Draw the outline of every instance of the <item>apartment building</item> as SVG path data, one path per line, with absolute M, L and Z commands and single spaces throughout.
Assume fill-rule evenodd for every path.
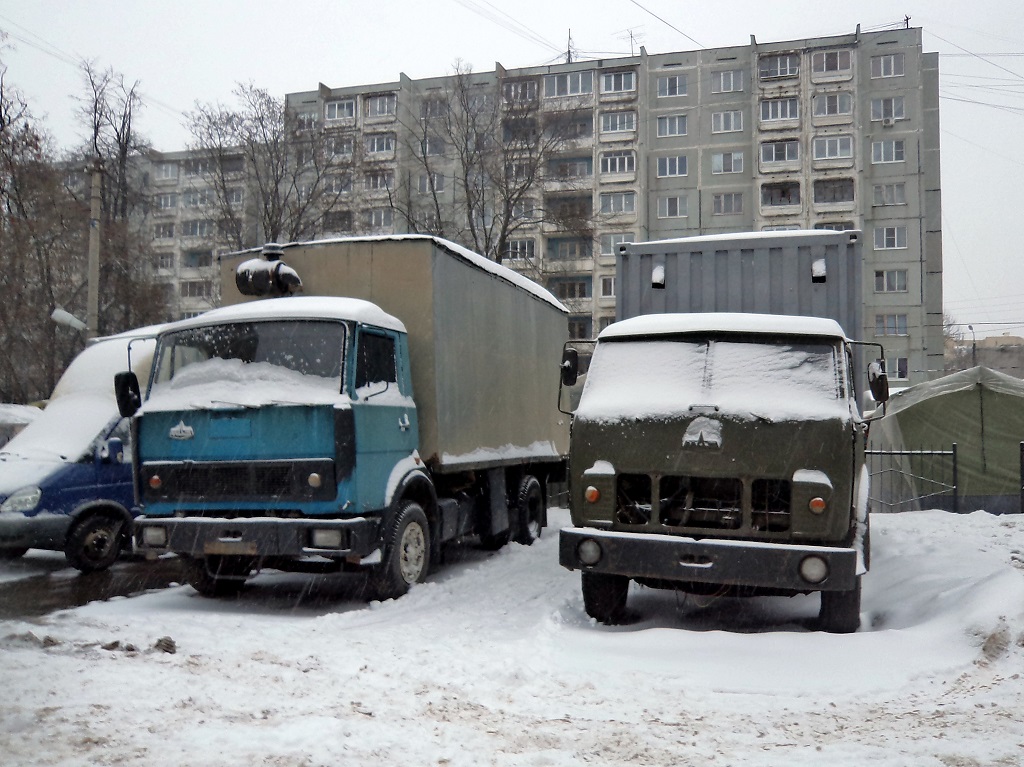
M 884 345 L 892 379 L 905 385 L 942 374 L 943 358 L 937 53 L 923 53 L 920 28 L 845 35 L 733 47 L 637 56 L 483 72 L 415 80 L 402 75 L 392 83 L 330 87 L 285 96 L 300 129 L 325 135 L 339 158 L 338 199 L 318 235 L 441 231 L 464 245 L 485 251 L 550 288 L 570 309 L 572 334 L 588 338 L 615 319 L 615 254 L 618 243 L 732 232 L 806 228 L 859 229 L 864 233 L 864 326 L 847 332 Z M 177 281 L 181 312 L 199 310 L 217 299 L 209 264 L 215 252 L 188 241 L 202 231 L 201 200 L 185 154 L 163 156 L 167 176 L 155 179 L 168 216 L 156 223 L 161 275 Z M 480 247 L 479 232 L 507 219 L 515 223 Z M 502 165 L 473 164 L 475 153 L 489 148 Z M 464 116 L 460 132 L 450 129 L 454 113 Z M 459 132 L 473 137 L 460 145 Z

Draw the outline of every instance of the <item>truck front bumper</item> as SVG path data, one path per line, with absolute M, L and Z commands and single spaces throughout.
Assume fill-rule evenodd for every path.
M 172 552 L 193 557 L 218 556 L 247 556 L 260 558 L 320 556 L 335 559 L 350 557 L 363 557 L 373 552 L 379 545 L 379 519 L 360 517 L 347 519 L 217 518 L 195 517 L 141 517 L 136 519 L 135 534 L 136 549 L 142 553 L 159 554 Z
M 561 566 L 574 570 L 627 576 L 631 578 L 753 587 L 799 592 L 814 591 L 848 591 L 856 586 L 858 553 L 852 548 L 714 539 L 697 539 L 667 535 L 618 532 L 598 529 L 569 527 L 560 530 L 559 559 Z

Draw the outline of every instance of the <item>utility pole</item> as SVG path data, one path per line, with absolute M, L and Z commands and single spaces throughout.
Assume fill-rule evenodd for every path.
M 87 286 L 87 328 L 86 333 L 87 339 L 95 338 L 98 333 L 98 313 L 99 301 L 98 296 L 99 276 L 101 196 L 102 172 L 102 161 L 98 156 L 93 163 L 91 180 L 89 234 Z

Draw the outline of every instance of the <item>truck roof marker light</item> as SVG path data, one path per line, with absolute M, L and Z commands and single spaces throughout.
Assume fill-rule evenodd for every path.
M 814 497 L 809 501 L 808 506 L 809 510 L 814 514 L 819 515 L 824 513 L 827 507 L 826 501 L 820 497 Z
M 587 487 L 584 493 L 585 500 L 590 503 L 597 503 L 601 498 L 601 491 L 592 485 Z
M 158 475 L 154 474 L 149 478 L 148 483 L 149 487 L 155 490 L 161 489 L 162 485 L 162 480 Z

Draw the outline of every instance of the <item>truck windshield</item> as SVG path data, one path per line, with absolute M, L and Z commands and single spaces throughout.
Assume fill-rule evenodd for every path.
M 201 369 L 211 370 L 215 366 L 222 375 L 226 367 L 210 363 L 215 360 L 235 363 L 232 369 L 241 365 L 264 369 L 268 366 L 308 377 L 332 380 L 334 390 L 339 391 L 347 329 L 344 323 L 323 321 L 277 320 L 261 322 L 243 322 L 187 329 L 163 336 L 158 349 L 154 385 L 196 376 L 198 384 L 205 378 Z
M 812 340 L 744 338 L 740 340 L 717 338 L 696 339 L 691 336 L 675 339 L 611 340 L 597 345 L 577 415 L 601 420 L 720 413 L 735 417 L 788 421 L 795 418 L 830 418 L 850 414 L 844 400 L 842 360 L 838 343 Z

